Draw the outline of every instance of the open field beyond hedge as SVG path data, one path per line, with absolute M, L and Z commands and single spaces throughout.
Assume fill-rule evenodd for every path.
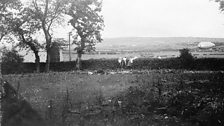
M 224 99 L 223 72 L 201 71 L 185 71 L 171 70 L 163 69 L 165 70 L 129 71 L 108 71 L 107 74 L 101 73 L 91 73 L 87 71 L 65 72 L 58 72 L 35 74 L 11 75 L 5 75 L 4 78 L 14 86 L 19 92 L 21 96 L 25 98 L 38 113 L 46 120 L 57 126 L 94 126 L 92 125 L 100 126 L 111 125 L 109 126 L 127 125 L 131 126 L 166 125 L 178 125 L 224 125 Z

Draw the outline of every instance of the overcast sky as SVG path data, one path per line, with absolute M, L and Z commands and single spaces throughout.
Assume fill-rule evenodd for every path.
M 224 38 L 224 14 L 219 9 L 219 4 L 214 1 L 216 0 L 103 0 L 102 14 L 104 18 L 105 23 L 105 27 L 103 32 L 103 38 L 122 37 L 215 37 Z M 58 26 L 60 30 L 56 30 L 53 34 L 57 37 L 63 37 L 68 38 L 68 33 L 70 28 L 66 28 L 69 26 L 64 26 L 60 27 Z
M 103 0 L 103 8 L 102 13 L 104 17 L 105 24 L 105 28 L 103 33 L 103 37 L 152 37 L 189 37 L 187 36 L 196 37 L 224 37 L 224 13 L 220 12 L 218 3 L 208 0 Z

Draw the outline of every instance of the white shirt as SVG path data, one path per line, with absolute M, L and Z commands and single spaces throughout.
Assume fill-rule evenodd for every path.
M 120 56 L 118 59 L 119 64 L 120 63 L 122 62 L 122 58 Z

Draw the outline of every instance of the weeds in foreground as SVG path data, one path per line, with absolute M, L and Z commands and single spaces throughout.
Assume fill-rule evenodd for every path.
M 126 93 L 127 94 L 123 96 L 125 112 L 129 114 L 132 113 L 137 113 L 138 115 L 142 115 L 146 116 L 146 115 L 151 113 L 155 113 L 163 115 L 168 115 L 164 118 L 172 118 L 176 117 L 184 121 L 191 122 L 192 124 L 199 125 L 207 126 L 214 125 L 220 125 L 220 126 L 224 124 L 224 97 L 223 74 L 219 73 L 213 75 L 210 80 L 196 80 L 192 81 L 184 80 L 183 75 L 179 76 L 179 81 L 172 83 L 166 80 L 164 75 L 163 78 L 160 76 L 156 78 L 152 85 L 148 84 L 142 84 L 143 86 L 130 87 Z

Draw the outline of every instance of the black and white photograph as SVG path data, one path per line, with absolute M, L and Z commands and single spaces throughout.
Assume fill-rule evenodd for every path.
M 0 0 L 0 109 L 0 126 L 224 126 L 224 0 Z

